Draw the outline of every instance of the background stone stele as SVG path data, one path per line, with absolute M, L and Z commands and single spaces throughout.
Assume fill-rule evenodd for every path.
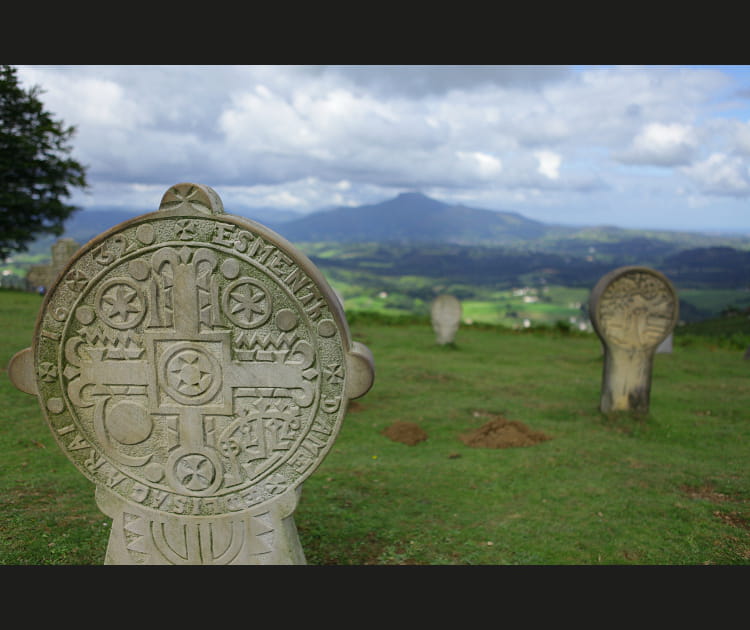
M 656 350 L 656 354 L 667 354 L 672 353 L 673 349 L 673 333 L 670 333 L 659 345 Z
M 444 294 L 437 296 L 431 305 L 431 320 L 433 329 L 436 335 L 436 340 L 438 344 L 443 345 L 454 342 L 461 318 L 462 310 L 459 300 L 453 296 Z
M 318 269 L 286 240 L 258 223 L 225 213 L 218 194 L 207 186 L 185 183 L 169 188 L 158 210 L 115 226 L 77 251 L 45 295 L 31 348 L 15 354 L 9 367 L 10 380 L 21 390 L 37 395 L 53 436 L 74 465 L 95 484 L 97 505 L 114 521 L 104 562 L 111 564 L 281 564 L 306 562 L 292 517 L 305 479 L 312 474 L 335 442 L 350 399 L 364 395 L 374 383 L 374 360 L 367 346 L 352 341 L 341 303 Z
M 47 265 L 35 265 L 30 268 L 27 274 L 27 281 L 34 287 L 43 287 L 46 289 L 51 286 L 59 272 L 64 268 L 68 261 L 78 249 L 79 245 L 75 240 L 68 238 L 62 238 L 55 241 L 51 247 L 51 262 Z
M 679 303 L 677 293 L 668 279 L 661 273 L 650 268 L 638 266 L 627 266 L 616 269 L 602 277 L 592 291 L 589 302 L 589 311 L 594 329 L 601 339 L 604 350 L 604 362 L 600 408 L 605 413 L 616 411 L 630 411 L 640 414 L 648 413 L 650 402 L 651 378 L 654 354 L 661 343 L 672 333 L 678 317 Z

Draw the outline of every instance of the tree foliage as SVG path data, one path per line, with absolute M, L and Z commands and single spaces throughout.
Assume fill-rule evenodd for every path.
M 62 200 L 68 198 L 72 187 L 87 188 L 85 167 L 70 157 L 70 141 L 76 129 L 53 119 L 39 99 L 41 89 L 36 86 L 26 91 L 18 83 L 16 68 L 3 64 L 0 68 L 0 262 L 14 251 L 26 251 L 30 242 L 45 234 L 62 235 L 64 222 L 77 208 Z

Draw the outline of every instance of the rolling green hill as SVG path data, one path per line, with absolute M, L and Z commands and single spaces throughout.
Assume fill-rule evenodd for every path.
M 570 322 L 584 315 L 576 305 L 586 301 L 585 295 L 602 275 L 622 265 L 644 265 L 664 272 L 681 294 L 681 320 L 691 322 L 718 316 L 726 307 L 750 307 L 750 236 L 704 234 L 678 231 L 627 230 L 611 226 L 575 227 L 543 224 L 512 212 L 484 210 L 440 202 L 419 193 L 405 193 L 379 204 L 323 210 L 303 216 L 263 209 L 243 209 L 239 215 L 261 222 L 297 245 L 312 259 L 346 300 L 350 309 L 424 315 L 437 292 L 450 292 L 467 302 L 468 318 L 516 326 L 526 321 L 552 323 L 560 319 Z M 138 213 L 112 209 L 77 212 L 69 222 L 64 236 L 83 243 Z M 4 286 L 18 286 L 30 267 L 48 261 L 52 237 L 36 241 L 27 253 L 17 255 L 0 268 Z M 578 299 L 556 302 L 549 288 L 569 288 L 580 292 Z M 512 294 L 520 289 L 527 293 L 521 297 Z

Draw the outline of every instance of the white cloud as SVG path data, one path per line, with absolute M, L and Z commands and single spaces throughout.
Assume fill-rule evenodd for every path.
M 237 213 L 239 209 L 257 207 L 276 207 L 301 212 L 306 212 L 330 206 L 353 206 L 365 203 L 376 203 L 397 194 L 402 190 L 395 189 L 384 192 L 382 188 L 371 185 L 341 185 L 345 182 L 334 182 L 322 181 L 315 177 L 307 177 L 298 180 L 286 181 L 283 187 L 272 185 L 222 185 L 214 188 L 222 199 L 227 212 Z
M 54 72 L 48 68 L 21 67 L 19 71 L 19 77 L 26 86 L 41 85 L 43 89 L 41 99 L 54 118 L 62 118 L 66 124 L 73 124 L 84 130 L 90 126 L 99 127 L 116 127 L 122 129 L 134 129 L 141 125 L 147 124 L 152 120 L 150 111 L 128 95 L 123 87 L 113 80 L 79 75 L 74 72 Z
M 545 150 L 541 150 L 534 153 L 539 162 L 538 172 L 550 179 L 555 180 L 559 179 L 559 171 L 562 161 L 562 159 L 560 155 L 554 152 Z
M 623 163 L 662 166 L 675 166 L 688 164 L 694 156 L 698 143 L 698 138 L 694 128 L 686 124 L 676 123 L 665 124 L 657 122 L 646 124 L 634 138 L 630 147 L 618 157 Z
M 314 127 L 305 124 L 304 120 L 294 108 L 282 98 L 274 95 L 265 86 L 259 85 L 252 91 L 233 96 L 231 106 L 221 113 L 218 120 L 218 127 L 224 135 L 224 144 L 231 150 L 250 155 L 264 151 L 280 153 L 288 151 L 302 151 L 316 145 L 318 141 L 314 134 Z
M 131 200 L 137 183 L 150 195 L 182 180 L 204 183 L 244 205 L 276 205 L 303 210 L 381 201 L 404 190 L 419 189 L 440 198 L 524 212 L 554 212 L 567 217 L 574 211 L 599 218 L 600 207 L 630 207 L 626 219 L 652 221 L 651 200 L 681 208 L 691 192 L 738 197 L 747 193 L 748 176 L 744 157 L 750 157 L 750 110 L 736 89 L 739 71 L 705 67 L 562 67 L 214 66 L 22 66 L 20 74 L 25 85 L 41 84 L 43 101 L 55 115 L 78 129 L 73 141 L 74 157 L 90 167 L 91 193 L 85 204 L 111 204 L 118 195 Z M 708 224 L 712 220 L 707 210 L 700 210 Z
M 740 157 L 718 153 L 714 153 L 703 161 L 682 169 L 703 194 L 723 196 L 742 197 L 750 196 L 750 170 L 747 162 Z
M 303 204 L 303 200 L 287 191 L 283 190 L 270 194 L 266 199 L 266 203 L 283 208 L 296 208 Z
M 493 156 L 477 151 L 471 152 L 457 151 L 456 154 L 462 164 L 468 166 L 468 170 L 481 179 L 494 177 L 502 171 L 502 162 Z
M 739 153 L 745 156 L 750 156 L 750 122 L 732 121 L 732 134 L 733 148 Z

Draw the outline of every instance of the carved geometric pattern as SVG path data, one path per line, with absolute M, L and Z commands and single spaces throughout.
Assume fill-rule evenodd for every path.
M 329 293 L 316 284 L 299 254 L 263 230 L 238 218 L 209 212 L 209 200 L 193 189 L 175 189 L 165 203 L 165 214 L 156 213 L 125 223 L 82 248 L 47 296 L 35 348 L 37 384 L 51 428 L 64 452 L 87 477 L 123 498 L 159 513 L 217 517 L 253 509 L 296 487 L 315 469 L 333 443 L 343 417 L 347 371 L 342 335 Z M 139 520 L 124 525 L 133 554 L 149 539 L 177 562 L 191 561 L 174 536 L 191 536 L 201 544 L 210 539 L 211 526 L 178 533 L 155 523 L 144 529 Z M 231 554 L 231 547 L 214 550 L 216 558 Z

